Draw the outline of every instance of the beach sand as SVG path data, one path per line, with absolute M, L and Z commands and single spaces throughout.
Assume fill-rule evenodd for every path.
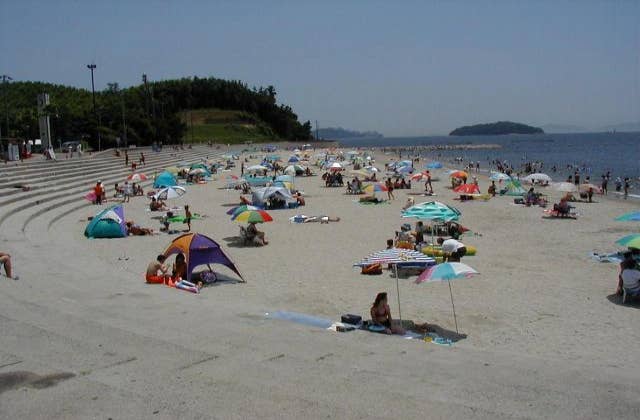
M 590 251 L 613 251 L 615 239 L 638 231 L 638 224 L 613 221 L 616 216 L 639 207 L 637 202 L 595 196 L 596 203 L 576 203 L 579 220 L 543 220 L 541 207 L 514 206 L 512 197 L 497 197 L 488 201 L 458 202 L 442 170 L 433 198 L 414 196 L 416 203 L 433 199 L 458 207 L 462 212 L 461 224 L 473 230 L 460 240 L 479 249 L 477 255 L 462 260 L 482 273 L 477 277 L 452 282 L 460 333 L 467 335 L 451 347 L 358 331 L 341 334 L 314 327 L 266 318 L 264 314 L 284 309 L 338 321 L 346 312 L 367 316 L 376 292 L 388 291 L 393 315 L 397 318 L 396 281 L 387 271 L 378 276 L 364 276 L 352 265 L 371 252 L 380 250 L 406 220 L 399 216 L 410 190 L 396 190 L 392 203 L 364 207 L 342 188 L 325 188 L 318 168 L 312 167 L 318 176 L 296 178 L 296 187 L 306 192 L 305 208 L 271 211 L 274 221 L 260 226 L 271 244 L 264 247 L 238 247 L 228 240 L 238 235 L 240 227 L 224 213 L 239 200 L 239 192 L 226 190 L 221 176 L 206 185 L 189 186 L 186 197 L 168 202 L 208 216 L 193 222 L 193 230 L 216 239 L 236 263 L 247 283 L 223 282 L 207 288 L 197 295 L 143 282 L 145 266 L 176 236 L 164 235 L 108 240 L 87 240 L 82 233 L 96 206 L 72 211 L 49 226 L 40 220 L 22 233 L 20 213 L 4 222 L 0 250 L 11 252 L 20 281 L 0 277 L 0 418 L 503 418 L 640 418 L 640 369 L 638 365 L 640 304 L 621 305 L 615 293 L 618 266 L 589 260 Z M 447 283 L 415 284 L 415 276 L 399 280 L 403 319 L 434 324 L 447 331 L 455 330 Z M 159 224 L 146 209 L 148 199 L 139 197 L 125 204 L 125 217 L 157 230 Z M 340 216 L 341 222 L 293 224 L 287 219 L 296 214 Z M 378 168 L 392 156 L 375 153 Z M 487 177 L 479 174 L 480 188 L 487 191 Z M 552 203 L 561 194 L 548 189 Z M 422 184 L 415 184 L 412 192 L 422 191 Z M 87 188 L 95 181 L 87 175 Z

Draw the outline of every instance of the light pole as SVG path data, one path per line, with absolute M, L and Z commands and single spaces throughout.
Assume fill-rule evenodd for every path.
M 92 64 L 88 64 L 87 67 L 91 72 L 92 94 L 93 107 L 94 117 L 97 121 L 98 120 L 97 116 L 96 101 L 95 95 L 94 76 L 94 70 L 95 70 L 97 66 L 93 63 Z M 101 137 L 99 127 L 99 123 L 98 121 L 97 133 L 98 147 L 99 151 L 101 151 Z
M 13 80 L 10 76 L 6 75 L 0 76 L 2 80 L 3 84 L 5 112 L 5 122 L 6 134 L 7 140 L 9 137 L 9 128 L 8 95 L 7 82 Z M 4 152 L 2 140 L 1 125 L 0 126 L 0 152 L 4 156 Z

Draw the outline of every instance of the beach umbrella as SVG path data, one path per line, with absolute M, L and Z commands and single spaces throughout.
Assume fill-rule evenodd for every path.
M 277 176 L 275 179 L 276 182 L 280 181 L 285 182 L 289 182 L 293 183 L 294 181 L 294 176 L 290 175 L 279 175 L 281 176 Z
M 460 178 L 467 179 L 469 176 L 467 172 L 459 170 L 457 170 L 452 172 L 448 175 L 452 178 Z
M 245 210 L 233 216 L 231 220 L 234 220 L 238 222 L 253 223 L 259 223 L 270 222 L 274 220 L 266 211 L 262 210 Z
M 337 162 L 332 162 L 328 167 L 329 170 L 332 171 L 340 171 L 344 170 L 344 166 Z
M 428 179 L 430 175 L 425 172 L 420 172 L 411 176 L 410 179 L 413 181 L 418 181 L 416 182 L 424 181 Z
M 83 197 L 83 198 L 91 202 L 95 202 L 96 200 L 96 194 L 92 191 L 88 193 Z
M 454 192 L 458 193 L 462 195 L 479 195 L 480 191 L 478 185 L 474 184 L 462 184 L 454 189 Z
M 412 218 L 444 222 L 455 221 L 459 220 L 461 213 L 457 208 L 453 207 L 437 201 L 431 201 L 418 204 L 410 207 L 401 213 L 403 218 Z
M 404 165 L 406 166 L 402 166 L 396 169 L 396 172 L 402 174 L 408 174 L 413 172 L 413 167 Z
M 550 176 L 546 174 L 542 173 L 533 173 L 523 178 L 523 181 L 527 183 L 532 183 L 536 182 L 541 183 L 548 183 L 552 182 L 552 180 Z
M 156 199 L 165 200 L 178 198 L 186 194 L 186 190 L 184 187 L 176 186 L 172 186 L 159 190 L 154 196 Z
M 430 169 L 439 169 L 443 167 L 442 163 L 437 161 L 433 161 L 428 163 L 425 165 L 425 168 Z
M 640 221 L 640 211 L 636 211 L 628 213 L 626 213 L 614 219 L 617 221 Z
M 361 267 L 368 266 L 374 264 L 388 264 L 394 267 L 396 282 L 398 305 L 399 319 L 401 320 L 401 313 L 398 277 L 398 267 L 403 268 L 425 268 L 436 264 L 436 260 L 420 252 L 412 250 L 396 248 L 391 248 L 372 253 L 353 265 Z
M 631 234 L 633 235 L 628 235 L 620 239 L 615 242 L 616 244 L 624 247 L 631 248 L 640 249 L 640 234 Z
M 363 189 L 366 193 L 370 193 L 372 194 L 378 192 L 384 192 L 388 191 L 388 189 L 386 185 L 378 182 L 379 183 L 373 183 L 366 185 Z
M 304 170 L 306 169 L 302 166 L 298 165 L 290 165 L 286 167 L 283 172 L 286 174 L 292 175 L 296 175 L 298 173 L 306 171 Z
M 180 169 L 176 166 L 172 166 L 165 168 L 165 170 L 163 171 L 171 173 L 173 175 L 177 175 L 180 171 Z
M 245 172 L 259 172 L 264 171 L 270 169 L 265 166 L 261 165 L 252 165 L 245 169 Z
M 255 206 L 249 205 L 241 205 L 239 206 L 233 207 L 226 212 L 227 215 L 235 216 L 235 215 L 247 210 L 261 210 L 260 208 Z
M 561 182 L 553 184 L 553 188 L 558 191 L 563 192 L 575 192 L 577 191 L 577 187 L 572 183 L 566 182 Z
M 297 163 L 301 160 L 296 156 L 292 156 L 288 159 L 288 163 Z
M 453 262 L 449 263 L 444 263 L 430 267 L 421 274 L 416 281 L 417 284 L 428 282 L 447 281 L 449 287 L 452 306 L 456 331 L 458 334 L 458 328 L 454 302 L 451 284 L 451 280 L 463 278 L 469 278 L 479 273 L 474 269 L 465 264 Z
M 497 181 L 510 180 L 511 178 L 510 176 L 504 173 L 498 172 L 492 172 L 489 177 L 489 179 L 493 181 Z
M 375 172 L 379 172 L 379 169 L 373 166 L 368 166 L 366 167 L 362 168 L 368 172 L 372 173 Z
M 138 182 L 145 181 L 149 178 L 143 173 L 136 173 L 129 175 L 126 179 L 127 181 L 134 182 Z

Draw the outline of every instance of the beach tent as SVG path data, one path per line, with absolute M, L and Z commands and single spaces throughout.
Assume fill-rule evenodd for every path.
M 288 203 L 296 201 L 293 197 L 288 189 L 284 187 L 274 186 L 259 188 L 252 192 L 252 205 L 264 207 L 268 199 L 273 197 L 277 197 L 283 200 Z
M 276 182 L 289 182 L 293 183 L 294 181 L 294 176 L 288 175 L 279 175 L 281 176 L 277 176 L 275 179 Z
M 505 184 L 503 189 L 500 191 L 500 195 L 517 196 L 521 196 L 526 194 L 526 190 L 522 186 L 520 181 L 512 179 Z
M 173 174 L 167 171 L 164 171 L 158 175 L 155 180 L 153 187 L 156 188 L 163 188 L 170 187 L 178 185 L 177 181 Z
M 288 165 L 283 171 L 285 174 L 290 175 L 300 175 L 304 174 L 305 170 L 306 169 L 302 166 L 298 165 Z
M 115 205 L 99 212 L 90 222 L 87 226 L 84 233 L 86 237 L 91 239 L 96 238 L 118 238 L 126 236 L 126 229 L 124 217 L 124 213 L 122 205 Z
M 175 254 L 184 253 L 187 266 L 187 281 L 191 281 L 192 274 L 195 268 L 202 265 L 217 264 L 221 264 L 229 268 L 233 271 L 242 279 L 244 279 L 230 258 L 224 253 L 219 244 L 212 239 L 204 235 L 197 233 L 188 233 L 175 238 L 163 253 L 165 257 Z

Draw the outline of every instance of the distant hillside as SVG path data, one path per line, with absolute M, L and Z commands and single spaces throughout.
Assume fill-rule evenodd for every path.
M 543 134 L 544 132 L 541 128 L 529 126 L 524 124 L 507 121 L 499 121 L 499 122 L 484 124 L 479 124 L 468 126 L 459 127 L 452 131 L 449 135 L 452 136 L 486 135 L 526 134 Z
M 318 137 L 321 139 L 337 139 L 360 138 L 381 138 L 384 136 L 378 132 L 372 131 L 367 131 L 363 132 L 341 128 L 342 127 L 328 127 L 326 128 L 322 128 L 318 130 Z
M 238 111 L 214 109 L 197 109 L 199 110 L 184 111 L 180 112 L 180 120 L 185 124 L 186 128 L 183 139 L 188 142 L 201 142 L 214 141 L 220 143 L 240 143 L 246 141 L 260 142 L 276 140 L 278 137 L 266 123 L 254 115 L 246 112 Z

